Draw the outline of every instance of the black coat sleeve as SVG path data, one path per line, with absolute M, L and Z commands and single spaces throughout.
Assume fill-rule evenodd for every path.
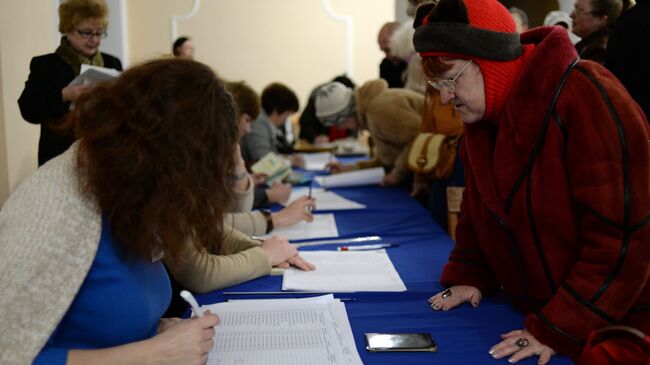
M 69 111 L 69 103 L 63 102 L 61 92 L 62 88 L 73 79 L 73 71 L 68 67 L 69 70 L 62 69 L 60 64 L 57 64 L 57 60 L 48 55 L 33 58 L 30 63 L 30 72 L 23 91 L 18 101 L 21 114 L 25 120 L 31 123 L 38 124 L 54 119 L 58 119 Z

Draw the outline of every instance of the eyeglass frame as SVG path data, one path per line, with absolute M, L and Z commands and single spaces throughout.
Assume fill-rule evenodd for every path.
M 79 36 L 83 39 L 89 40 L 90 39 L 94 37 L 98 37 L 100 39 L 105 39 L 107 36 L 107 32 L 106 30 L 98 31 L 88 31 L 77 29 L 75 29 L 75 30 Z
M 588 15 L 592 15 L 596 16 L 597 14 L 598 13 L 592 10 L 588 11 L 578 7 L 574 6 L 573 10 L 573 14 L 574 12 L 575 16 Z
M 433 80 L 427 80 L 428 85 L 435 89 L 439 91 L 445 90 L 451 93 L 455 93 L 456 89 L 456 82 L 459 78 L 465 71 L 473 62 L 470 58 L 463 67 L 454 77 L 450 78 L 440 79 L 435 81 Z

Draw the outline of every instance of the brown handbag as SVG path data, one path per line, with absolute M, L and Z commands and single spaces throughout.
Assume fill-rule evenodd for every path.
M 435 133 L 419 133 L 411 144 L 407 159 L 407 165 L 410 170 L 416 173 L 427 175 L 434 179 L 441 179 L 449 177 L 451 174 L 458 150 L 458 142 L 461 136 L 451 136 Z

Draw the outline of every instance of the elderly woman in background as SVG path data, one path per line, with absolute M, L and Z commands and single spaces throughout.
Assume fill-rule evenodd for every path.
M 488 352 L 497 360 L 509 356 L 512 363 L 537 354 L 541 365 L 557 353 L 578 359 L 589 334 L 613 324 L 625 325 L 647 333 L 650 329 L 650 149 L 648 142 L 650 131 L 643 113 L 615 77 L 597 63 L 580 60 L 565 31 L 557 27 L 538 28 L 519 35 L 507 10 L 496 0 L 440 0 L 437 5 L 419 7 L 414 43 L 423 58 L 423 66 L 433 86 L 438 89 L 443 103 L 452 103 L 465 123 L 465 132 L 461 148 L 466 182 L 455 246 L 443 271 L 441 282 L 447 289 L 431 297 L 429 302 L 434 310 L 448 310 L 466 302 L 477 308 L 483 295 L 493 295 L 503 291 L 526 316 L 521 328 L 505 333 Z M 634 346 L 622 339 L 618 346 Z
M 100 85 L 77 100 L 73 113 L 67 120 L 79 139 L 70 149 L 36 171 L 9 198 L 0 212 L 0 319 L 0 364 L 205 364 L 219 318 L 212 314 L 186 320 L 161 318 L 170 300 L 170 284 L 161 259 L 183 266 L 182 253 L 188 243 L 198 250 L 222 251 L 226 234 L 222 221 L 233 197 L 230 177 L 233 167 L 232 152 L 237 141 L 236 115 L 231 97 L 210 67 L 190 60 L 169 59 L 155 61 L 130 69 L 113 82 Z
M 30 65 L 30 74 L 18 102 L 22 116 L 27 121 L 41 126 L 38 154 L 38 162 L 39 166 L 67 150 L 74 141 L 74 136 L 57 131 L 53 126 L 69 112 L 71 103 L 75 102 L 81 94 L 93 87 L 89 85 L 68 85 L 80 72 L 81 65 L 86 64 L 122 70 L 122 65 L 118 59 L 108 54 L 99 52 L 102 39 L 106 37 L 108 24 L 108 8 L 103 0 L 66 0 L 59 7 L 59 30 L 63 35 L 59 46 L 54 53 L 32 58 Z
M 578 36 L 582 38 L 575 46 L 578 53 L 581 58 L 604 64 L 606 59 L 608 39 L 614 24 L 623 12 L 624 12 L 634 4 L 634 0 L 576 0 L 571 17 L 573 22 L 572 31 Z
M 332 82 L 321 87 L 317 92 L 315 98 L 315 105 L 316 115 L 323 125 L 353 130 L 365 129 L 369 131 L 374 144 L 375 155 L 372 161 L 360 161 L 353 165 L 344 165 L 336 162 L 329 165 L 333 173 L 375 166 L 382 166 L 390 172 L 384 177 L 383 185 L 397 185 L 406 181 L 411 174 L 406 166 L 406 157 L 409 145 L 420 130 L 424 105 L 424 95 L 409 89 L 390 88 L 384 79 L 368 81 L 354 91 L 339 82 Z

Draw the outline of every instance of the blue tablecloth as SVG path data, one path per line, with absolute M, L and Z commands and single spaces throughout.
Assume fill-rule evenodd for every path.
M 367 209 L 335 212 L 340 237 L 356 237 L 370 235 L 380 235 L 384 242 L 398 242 L 401 246 L 388 249 L 389 255 L 408 290 L 401 293 L 376 293 L 334 294 L 339 298 L 349 298 L 346 307 L 358 351 L 364 363 L 368 365 L 383 364 L 508 364 L 507 359 L 495 360 L 487 353 L 490 347 L 498 343 L 500 334 L 523 327 L 523 315 L 515 311 L 505 298 L 484 297 L 478 309 L 465 305 L 446 312 L 435 312 L 428 306 L 427 299 L 442 288 L 438 280 L 453 243 L 447 234 L 433 222 L 427 211 L 403 190 L 382 188 L 373 186 L 332 190 L 343 196 L 367 205 Z M 439 347 L 438 353 L 373 353 L 365 351 L 365 332 L 430 332 Z M 280 291 L 282 278 L 278 276 L 268 276 L 228 288 L 224 291 Z M 223 296 L 223 290 L 196 296 L 201 305 L 244 298 L 240 296 Z M 551 365 L 573 364 L 567 357 L 554 356 L 551 361 Z M 326 246 L 306 247 L 300 250 L 312 250 L 335 249 L 334 245 Z M 529 365 L 536 364 L 537 356 L 520 362 Z M 271 298 L 261 296 L 245 298 Z M 282 295 L 285 299 L 293 295 Z

